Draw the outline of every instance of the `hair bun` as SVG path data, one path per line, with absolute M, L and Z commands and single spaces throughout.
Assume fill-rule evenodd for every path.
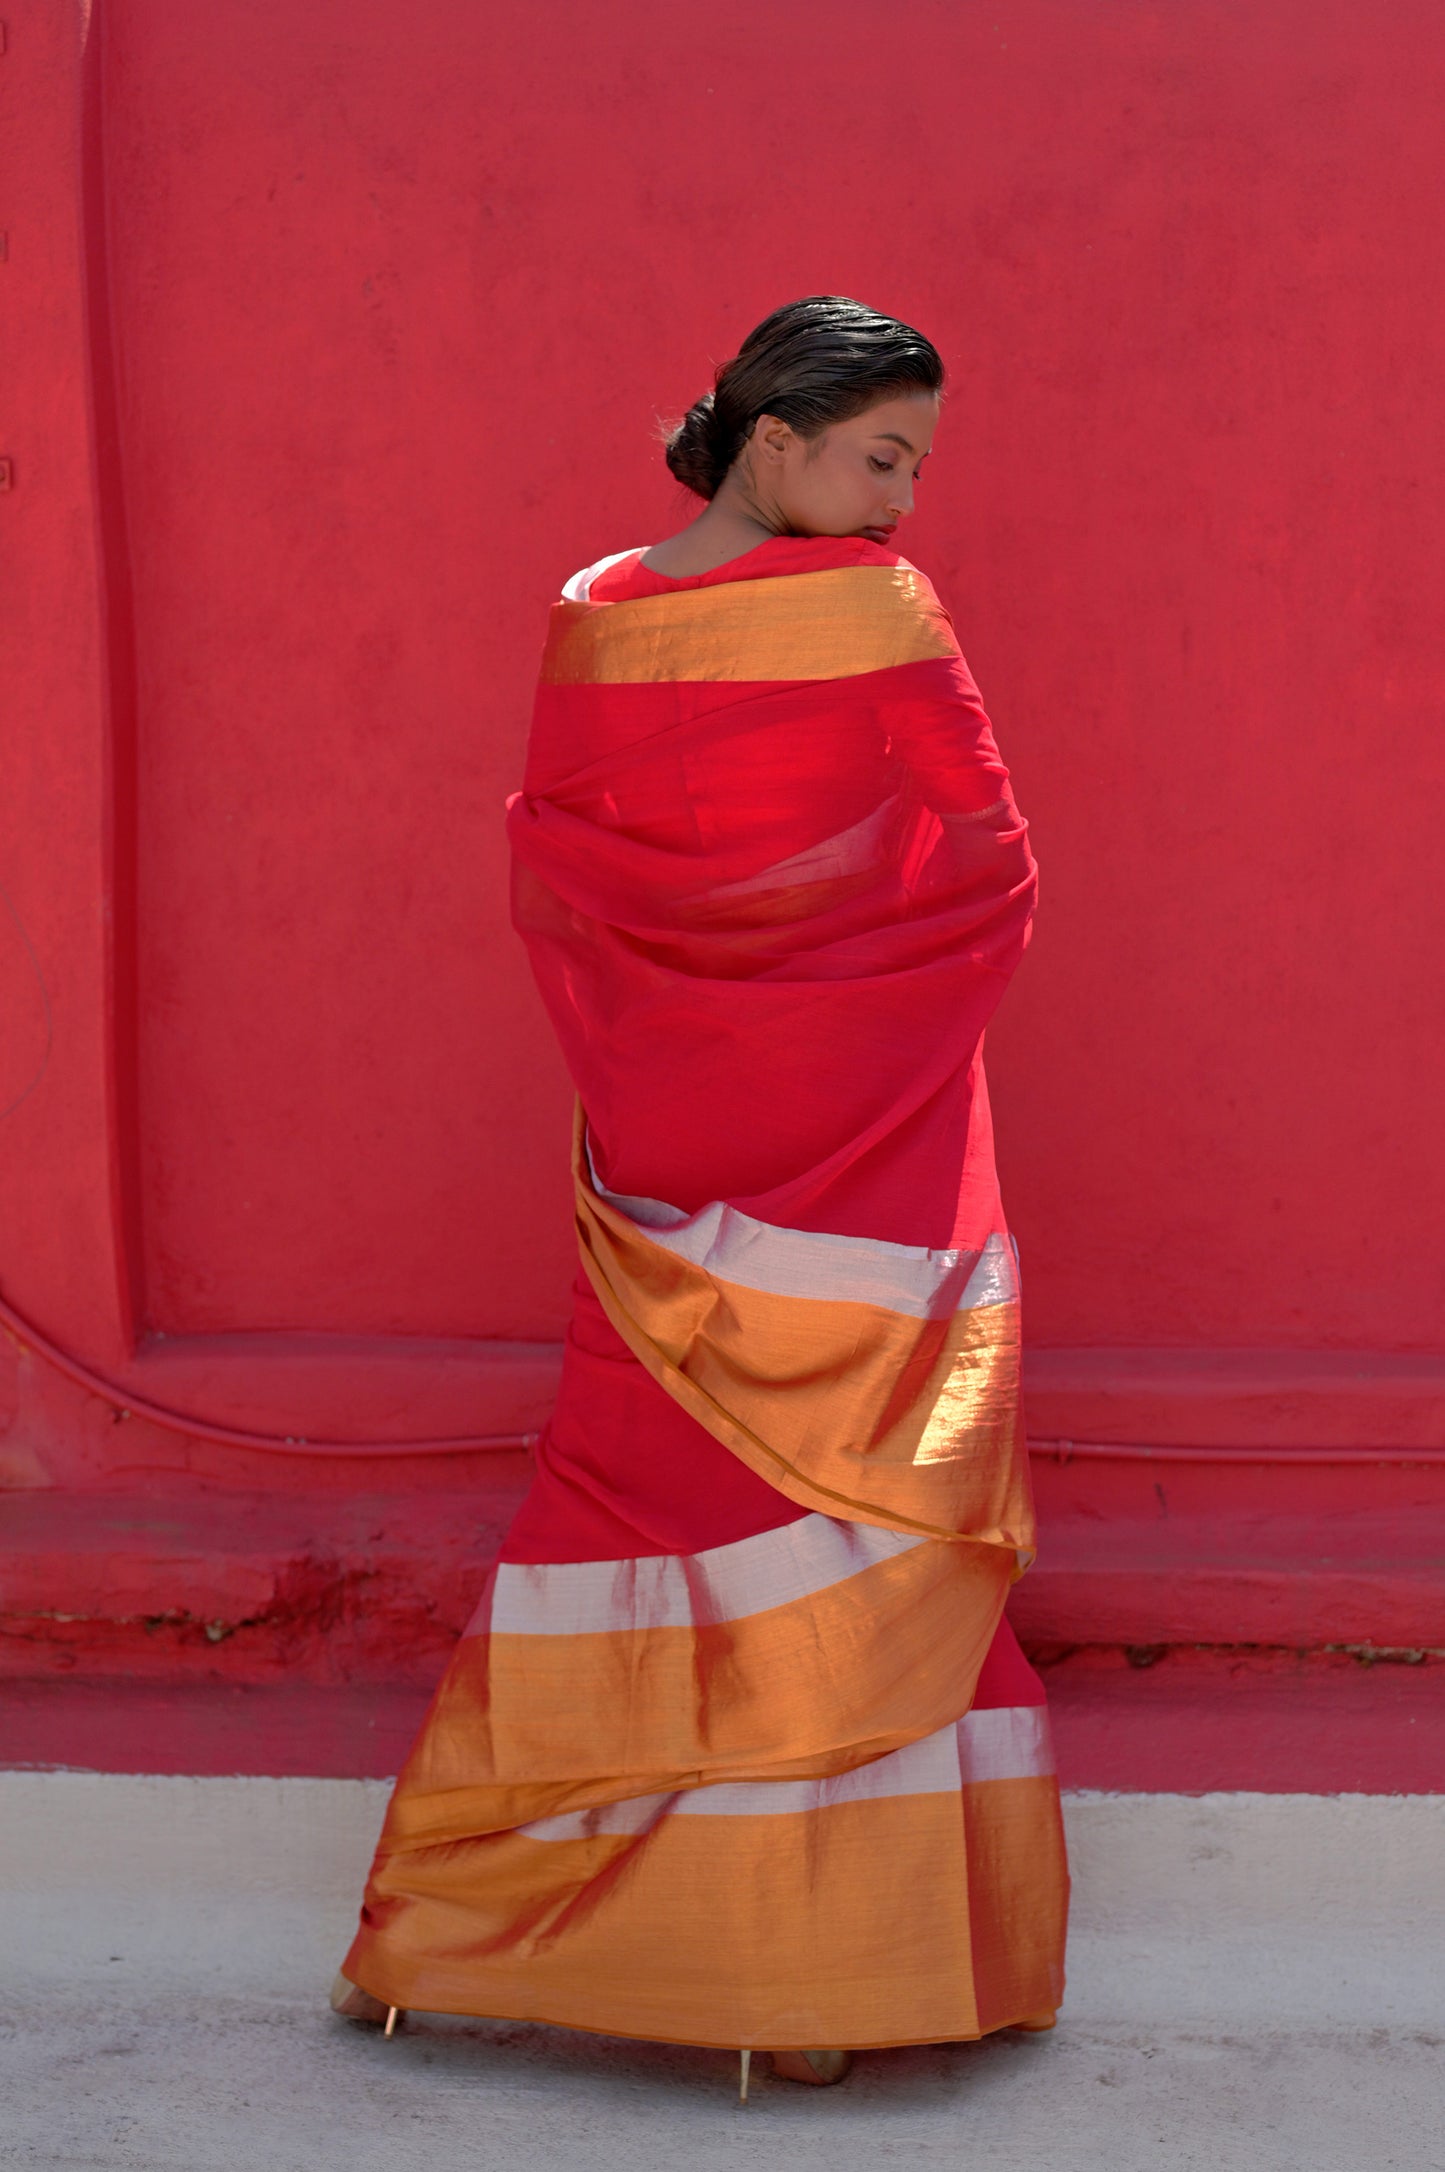
M 756 417 L 774 415 L 806 441 L 887 397 L 920 392 L 942 395 L 945 368 L 936 347 L 916 329 L 846 296 L 809 296 L 779 308 L 748 335 L 736 356 L 716 370 L 714 390 L 697 401 L 674 429 L 663 433 L 668 467 L 691 492 L 711 501 L 745 443 Z
M 677 479 L 698 496 L 710 501 L 727 473 L 736 447 L 730 441 L 732 435 L 718 417 L 713 393 L 709 392 L 696 401 L 665 441 L 665 455 L 668 467 Z

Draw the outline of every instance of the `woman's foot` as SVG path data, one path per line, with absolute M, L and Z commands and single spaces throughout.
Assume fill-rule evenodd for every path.
M 349 1981 L 342 1973 L 338 1973 L 331 1989 L 329 2003 L 332 2011 L 351 2020 L 382 2026 L 388 2036 L 393 2033 L 400 2012 Z
M 847 2049 L 807 2049 L 786 2048 L 772 2050 L 773 2072 L 787 2079 L 815 2086 L 829 2086 L 842 2081 L 850 2070 L 853 2054 Z

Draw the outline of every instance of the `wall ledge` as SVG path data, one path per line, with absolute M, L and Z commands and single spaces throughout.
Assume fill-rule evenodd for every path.
M 1027 1347 L 1024 1354 L 1024 1387 L 1030 1437 L 1040 1442 L 1062 1440 L 1143 1445 L 1378 1450 L 1445 1449 L 1445 1354 L 1378 1351 Z

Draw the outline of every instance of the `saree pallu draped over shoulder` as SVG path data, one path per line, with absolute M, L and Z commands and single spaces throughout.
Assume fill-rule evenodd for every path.
M 577 1090 L 571 1154 L 580 1260 L 557 1407 L 538 1445 L 536 1479 L 394 1791 L 345 1973 L 390 2005 L 521 2018 L 697 2044 L 815 2047 L 955 2040 L 1051 2015 L 1062 1995 L 1067 1876 L 1043 1689 L 1008 1628 L 1003 1603 L 1035 1547 L 1020 1398 L 1018 1260 L 998 1198 L 982 1037 L 1026 943 L 1036 886 L 1026 827 L 947 613 L 916 568 L 860 539 L 776 539 L 709 575 L 667 582 L 626 552 L 574 578 L 551 614 L 522 789 L 508 801 L 514 917 Z

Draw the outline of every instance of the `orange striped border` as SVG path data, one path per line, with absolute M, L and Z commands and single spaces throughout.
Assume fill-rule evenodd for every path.
M 553 606 L 540 674 L 543 684 L 568 685 L 672 681 L 757 682 L 824 680 L 959 654 L 951 620 L 926 578 L 912 567 L 855 566 L 748 581 L 610 603 L 562 602 Z
M 648 1831 L 549 1842 L 514 1832 L 395 1857 L 379 1864 L 345 1973 L 391 2005 L 432 2011 L 481 2013 L 703 2046 L 862 2046 L 971 2039 L 1060 2004 L 1068 1887 L 1056 1780 L 1043 1775 L 961 1784 L 948 1791 L 860 1800 L 794 1814 L 660 1816 Z

